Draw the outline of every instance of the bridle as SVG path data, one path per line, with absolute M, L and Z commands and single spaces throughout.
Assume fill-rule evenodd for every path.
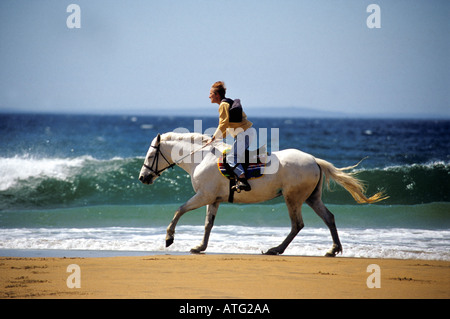
M 156 149 L 156 152 L 152 162 L 151 166 L 147 165 L 144 162 L 143 166 L 150 170 L 152 173 L 159 177 L 163 171 L 168 170 L 166 169 L 173 168 L 177 164 L 175 163 L 170 163 L 164 155 L 160 149 L 160 144 L 156 146 L 151 145 L 151 147 Z M 159 155 L 163 156 L 162 157 L 169 165 L 163 169 L 157 170 L 159 161 Z
M 196 152 L 201 150 L 210 144 L 207 144 L 204 145 L 198 149 L 193 151 L 179 159 L 173 163 L 170 163 L 169 161 L 164 155 L 160 149 L 160 144 L 156 145 L 158 146 L 151 145 L 151 147 L 156 149 L 156 152 L 152 162 L 151 166 L 148 165 L 144 163 L 143 166 L 150 170 L 152 173 L 159 177 L 163 171 L 168 170 L 166 169 L 172 168 L 178 164 L 184 159 L 189 156 L 190 156 Z M 157 171 L 159 160 L 159 154 L 165 160 L 167 164 L 170 164 L 168 166 L 162 169 L 158 170 Z

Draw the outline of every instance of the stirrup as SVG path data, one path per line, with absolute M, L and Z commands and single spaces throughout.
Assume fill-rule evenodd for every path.
M 247 180 L 248 179 L 244 179 L 238 178 L 235 187 L 236 190 L 239 194 L 242 190 L 246 191 L 250 191 L 251 189 L 251 187 Z

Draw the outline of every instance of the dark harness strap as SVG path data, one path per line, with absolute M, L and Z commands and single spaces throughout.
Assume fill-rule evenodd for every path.
M 177 164 L 173 163 L 171 164 L 160 150 L 160 144 L 157 145 L 159 146 L 154 146 L 152 145 L 150 146 L 156 149 L 156 153 L 151 166 L 149 166 L 144 163 L 143 166 L 150 170 L 151 171 L 157 176 L 160 176 L 162 172 L 169 168 L 172 168 Z M 165 161 L 169 164 L 168 166 L 160 170 L 157 170 L 159 161 L 159 155 L 161 155 Z
M 234 199 L 234 193 L 236 190 L 236 181 L 233 177 L 232 179 L 229 179 L 229 194 L 228 201 L 229 203 L 233 203 Z

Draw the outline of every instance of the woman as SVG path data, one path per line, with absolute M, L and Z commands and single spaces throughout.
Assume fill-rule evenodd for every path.
M 253 124 L 247 118 L 246 114 L 244 113 L 239 99 L 232 100 L 225 97 L 226 91 L 225 82 L 219 81 L 213 84 L 211 88 L 209 97 L 212 103 L 219 103 L 219 124 L 214 134 L 211 139 L 207 144 L 211 143 L 215 140 L 224 139 L 228 133 L 234 137 L 233 147 L 226 157 L 228 163 L 232 169 L 238 180 L 236 188 L 240 190 L 250 191 L 251 188 L 247 181 L 244 170 L 241 163 L 245 162 L 245 151 L 249 146 L 255 137 L 255 130 L 251 128 Z

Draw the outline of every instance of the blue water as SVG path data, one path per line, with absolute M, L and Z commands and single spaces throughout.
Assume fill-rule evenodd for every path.
M 177 207 L 194 194 L 188 174 L 177 167 L 164 173 L 152 186 L 141 184 L 137 178 L 150 143 L 157 133 L 169 132 L 182 127 L 194 132 L 194 120 L 202 119 L 202 130 L 217 126 L 217 118 L 19 114 L 0 114 L 0 250 L 19 250 L 25 253 L 40 250 L 64 250 L 176 252 L 187 251 L 201 241 L 204 219 L 204 208 L 187 214 L 180 221 L 174 245 L 167 250 L 164 246 L 165 230 Z M 450 120 L 275 119 L 252 118 L 255 128 L 279 128 L 279 148 L 297 148 L 331 162 L 338 167 L 349 166 L 368 156 L 357 169 L 359 178 L 367 182 L 369 195 L 383 189 L 391 198 L 374 205 L 357 205 L 346 191 L 337 186 L 323 194 L 324 202 L 334 214 L 344 248 L 344 256 L 398 258 L 450 259 L 448 248 L 450 241 Z M 207 252 L 229 253 L 258 253 L 280 243 L 289 231 L 290 224 L 283 198 L 255 205 L 221 204 Z M 304 207 L 305 227 L 287 250 L 285 254 L 308 255 L 322 255 L 332 245 L 328 229 L 313 211 Z

